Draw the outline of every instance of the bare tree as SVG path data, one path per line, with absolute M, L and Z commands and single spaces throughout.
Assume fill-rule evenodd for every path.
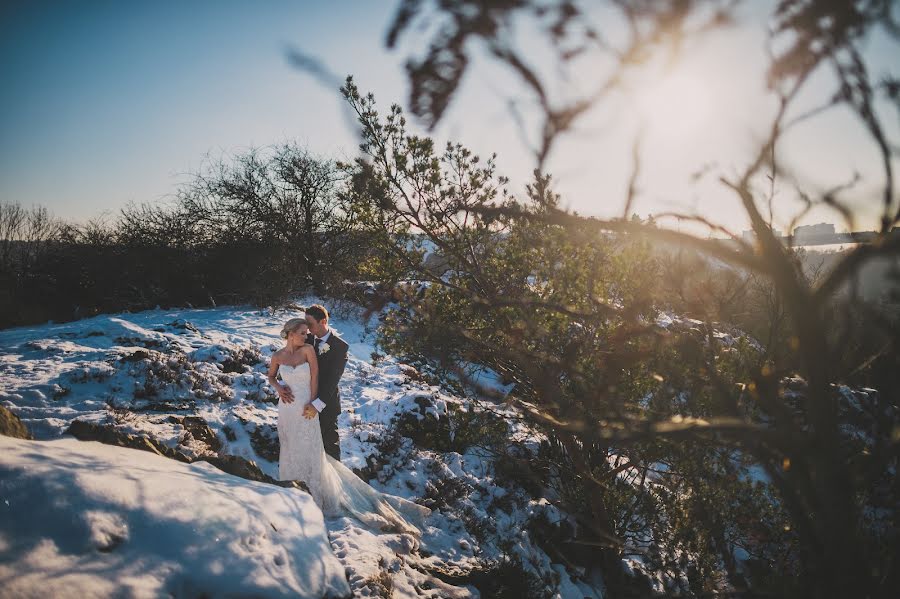
M 26 208 L 17 203 L 5 203 L 0 203 L 0 264 L 7 269 L 16 269 L 23 271 L 30 267 L 46 248 L 48 243 L 57 237 L 62 224 L 44 206 L 34 206 Z
M 4 202 L 0 204 L 0 262 L 7 270 L 11 265 L 12 254 L 14 243 L 21 238 L 21 229 L 26 217 L 26 212 L 20 204 Z
M 233 159 L 212 163 L 179 192 L 176 211 L 170 216 L 190 225 L 193 244 L 209 244 L 224 240 L 247 240 L 259 243 L 275 243 L 284 249 L 286 259 L 295 265 L 293 273 L 307 277 L 318 291 L 322 291 L 331 271 L 339 272 L 344 264 L 353 259 L 354 249 L 358 247 L 359 215 L 353 205 L 345 200 L 340 183 L 343 175 L 334 162 L 316 157 L 295 144 L 287 143 L 270 150 L 252 150 Z

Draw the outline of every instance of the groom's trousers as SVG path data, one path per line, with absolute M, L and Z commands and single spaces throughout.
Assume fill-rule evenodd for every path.
M 340 442 L 338 431 L 338 416 L 339 410 L 335 407 L 340 405 L 339 396 L 334 403 L 329 402 L 325 409 L 319 414 L 319 421 L 325 452 L 337 461 L 341 461 Z

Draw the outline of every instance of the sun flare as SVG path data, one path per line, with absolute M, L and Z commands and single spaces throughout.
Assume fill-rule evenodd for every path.
M 635 89 L 635 108 L 639 117 L 649 133 L 654 137 L 679 139 L 698 132 L 708 124 L 714 106 L 710 86 L 703 78 L 686 67 L 680 66 L 663 73 L 644 82 Z

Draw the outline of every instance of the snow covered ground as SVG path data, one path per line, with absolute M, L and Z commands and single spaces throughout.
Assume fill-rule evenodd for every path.
M 405 535 L 375 533 L 349 517 L 325 520 L 305 492 L 235 478 L 205 463 L 184 464 L 141 451 L 78 441 L 63 433 L 72 420 L 85 420 L 131 434 L 151 437 L 191 457 L 218 452 L 253 460 L 268 475 L 277 479 L 277 407 L 265 373 L 270 355 L 283 344 L 277 334 L 283 322 L 298 312 L 231 307 L 103 315 L 75 322 L 0 330 L 0 403 L 20 417 L 38 441 L 20 441 L 0 437 L 0 580 L 37 594 L 47 580 L 70 575 L 73 586 L 59 586 L 62 595 L 77 584 L 95 585 L 95 595 L 152 596 L 154 589 L 246 593 L 256 596 L 352 594 L 358 596 L 477 597 L 476 576 L 512 557 L 546 597 L 601 597 L 602 582 L 597 573 L 571 572 L 551 559 L 530 534 L 528 523 L 537 516 L 555 523 L 566 518 L 544 500 L 535 500 L 497 475 L 492 456 L 451 438 L 451 447 L 430 447 L 397 432 L 397 417 L 417 422 L 475 408 L 425 382 L 414 370 L 389 357 L 374 360 L 367 326 L 351 308 L 335 312 L 332 325 L 350 344 L 351 357 L 341 385 L 343 408 L 339 421 L 343 462 L 368 477 L 377 489 L 418 501 L 433 508 L 420 542 Z M 510 423 L 509 435 L 527 439 L 530 432 Z M 187 417 L 201 418 L 208 428 L 189 426 Z
M 350 592 L 340 561 L 331 553 L 323 515 L 306 492 L 229 476 L 206 462 L 182 463 L 144 451 L 66 437 L 48 441 L 30 441 L 0 436 L 0 487 L 3 497 L 3 523 L 0 527 L 0 597 L 143 597 L 216 595 L 226 589 L 235 596 L 342 597 Z

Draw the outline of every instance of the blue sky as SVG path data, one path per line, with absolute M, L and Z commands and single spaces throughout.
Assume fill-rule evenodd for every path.
M 374 91 L 381 106 L 406 99 L 404 57 L 418 47 L 414 35 L 397 52 L 387 52 L 383 39 L 396 2 L 74 2 L 31 2 L 0 8 L 0 70 L 5 92 L 0 98 L 0 200 L 45 205 L 60 216 L 78 221 L 115 211 L 127 203 L 165 201 L 205 160 L 294 138 L 323 156 L 348 157 L 355 151 L 355 138 L 337 92 L 291 66 L 285 58 L 289 45 L 316 55 L 337 75 L 353 74 L 362 89 Z M 765 53 L 760 29 L 746 27 L 714 35 L 687 49 L 675 86 L 647 87 L 644 101 L 622 96 L 588 118 L 581 133 L 566 138 L 548 165 L 568 206 L 587 214 L 615 214 L 620 208 L 631 166 L 630 145 L 638 126 L 629 109 L 638 104 L 653 116 L 645 130 L 641 196 L 634 208 L 642 214 L 678 209 L 695 211 L 737 230 L 745 226 L 734 197 L 713 179 L 689 184 L 690 174 L 712 162 L 721 174 L 734 172 L 747 158 L 775 104 L 760 94 Z M 520 193 L 533 165 L 521 132 L 509 117 L 507 100 L 516 80 L 487 61 L 473 68 L 435 137 L 461 141 L 483 155 L 498 151 L 500 169 L 512 179 L 512 191 Z M 813 191 L 843 182 L 857 169 L 866 177 L 856 192 L 860 198 L 871 197 L 881 180 L 874 150 L 849 112 L 839 110 L 797 131 L 783 144 L 784 156 Z M 819 102 L 830 81 L 824 72 L 808 91 L 807 106 Z M 684 86 L 696 88 L 673 104 L 683 114 L 674 119 L 662 112 L 674 102 L 658 102 L 661 96 L 679 96 Z M 835 219 L 825 211 L 818 211 L 804 222 Z M 791 189 L 778 190 L 787 207 Z
M 0 40 L 0 71 L 5 87 L 0 115 L 0 199 L 48 205 L 58 215 L 70 217 L 94 216 L 130 201 L 152 201 L 172 193 L 184 174 L 199 168 L 207 152 L 214 156 L 297 137 L 316 151 L 328 154 L 355 147 L 352 134 L 345 123 L 337 95 L 288 65 L 284 53 L 289 44 L 313 48 L 341 71 L 352 67 L 362 81 L 377 82 L 385 90 L 402 84 L 402 70 L 389 67 L 381 42 L 390 11 L 366 2 L 336 4 L 325 10 L 300 2 L 166 2 L 25 2 L 16 8 L 4 3 Z

